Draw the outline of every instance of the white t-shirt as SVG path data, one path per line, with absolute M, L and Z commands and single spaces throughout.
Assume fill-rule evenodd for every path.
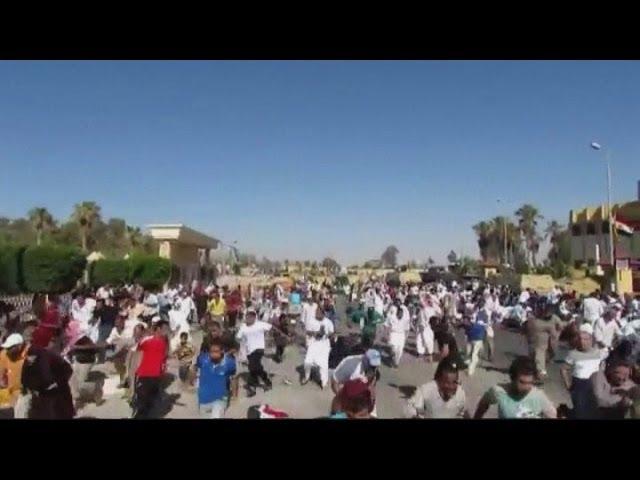
M 335 369 L 333 373 L 333 377 L 336 382 L 340 384 L 343 384 L 350 380 L 360 379 L 366 381 L 367 379 L 364 374 L 363 361 L 363 355 L 353 355 L 344 358 Z
M 594 339 L 598 342 L 602 343 L 608 349 L 612 347 L 614 339 L 617 336 L 622 335 L 622 332 L 618 325 L 616 321 L 612 321 L 606 322 L 603 318 L 599 318 L 594 325 Z
M 519 303 L 525 303 L 529 300 L 530 296 L 530 293 L 526 290 L 522 292 L 521 293 L 519 297 Z
M 256 350 L 265 348 L 265 332 L 271 330 L 272 324 L 260 321 L 255 321 L 252 325 L 242 324 L 236 336 L 237 340 L 242 341 L 246 343 L 247 354 L 250 354 Z
M 140 321 L 136 318 L 128 318 L 125 322 L 124 329 L 121 335 L 122 338 L 132 338 L 133 336 L 134 330 L 137 325 L 142 325 L 146 328 L 146 324 Z
M 307 326 L 311 320 L 315 318 L 316 311 L 318 307 L 316 303 L 304 303 L 302 308 L 301 319 L 302 325 L 308 330 Z
M 405 334 L 410 328 L 410 324 L 408 315 L 403 314 L 402 319 L 398 317 L 396 312 L 390 312 L 385 322 L 385 326 L 389 329 L 389 334 Z
M 310 343 L 320 343 L 325 344 L 330 347 L 330 343 L 329 336 L 334 333 L 333 323 L 326 317 L 321 320 L 317 320 L 316 318 L 311 319 L 307 324 L 306 329 L 308 331 L 314 333 L 320 332 L 321 328 L 324 327 L 324 336 L 320 339 L 316 339 L 314 335 L 310 339 Z
M 583 315 L 585 320 L 592 324 L 602 316 L 604 312 L 604 308 L 601 301 L 598 299 L 593 297 L 589 297 L 583 300 Z
M 102 286 L 97 290 L 96 295 L 99 299 L 101 299 L 105 300 L 110 297 L 110 291 L 106 289 L 106 288 Z
M 593 348 L 592 350 L 584 352 L 575 349 L 570 351 L 565 358 L 565 363 L 572 367 L 572 377 L 580 379 L 589 379 L 593 373 L 598 371 L 604 356 L 600 350 Z
M 447 401 L 444 400 L 440 394 L 436 381 L 434 380 L 417 388 L 415 393 L 408 402 L 407 411 L 407 416 L 412 418 L 418 415 L 423 418 L 448 419 L 462 418 L 465 411 L 466 396 L 464 390 L 460 387 L 458 387 L 454 396 Z

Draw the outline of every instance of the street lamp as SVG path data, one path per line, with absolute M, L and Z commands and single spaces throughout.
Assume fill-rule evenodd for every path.
M 612 215 L 611 194 L 611 177 L 610 154 L 609 149 L 603 150 L 601 145 L 596 142 L 592 142 L 590 146 L 595 150 L 604 152 L 607 169 L 607 217 L 609 225 L 609 256 L 611 263 L 611 269 L 613 277 L 613 281 L 611 285 L 612 290 L 617 290 L 616 287 L 617 281 L 616 268 L 614 255 L 613 234 L 613 230 L 615 227 L 615 222 Z

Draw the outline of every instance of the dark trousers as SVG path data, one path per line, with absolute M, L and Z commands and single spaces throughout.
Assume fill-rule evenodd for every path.
M 161 381 L 161 377 L 143 377 L 141 378 L 136 378 L 134 398 L 133 401 L 133 418 L 149 418 L 149 415 L 154 403 L 160 392 Z
M 262 366 L 262 359 L 264 355 L 264 349 L 257 349 L 247 356 L 248 361 L 249 379 L 248 383 L 250 387 L 258 387 L 260 378 L 266 385 L 271 385 L 271 382 L 267 373 Z
M 112 325 L 104 325 L 100 324 L 98 328 L 99 331 L 98 336 L 98 343 L 104 343 L 107 339 L 112 331 L 113 327 Z M 97 355 L 97 359 L 98 363 L 103 363 L 106 359 L 106 349 L 100 349 Z
M 589 379 L 579 379 L 574 377 L 572 380 L 572 384 L 570 392 L 573 408 L 573 419 L 591 419 L 596 418 L 596 410 L 595 399 L 593 395 L 591 383 Z
M 233 329 L 235 328 L 237 319 L 238 317 L 238 312 L 236 311 L 228 311 L 227 314 L 228 328 Z
M 180 365 L 179 368 L 179 379 L 183 382 L 184 382 L 188 381 L 189 377 L 190 365 Z
M 284 349 L 285 351 L 285 345 L 276 345 L 276 353 L 274 359 L 277 363 L 281 363 L 283 359 Z

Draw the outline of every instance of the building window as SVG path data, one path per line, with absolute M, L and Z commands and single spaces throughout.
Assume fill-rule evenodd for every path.
M 575 236 L 581 236 L 582 234 L 581 224 L 575 224 L 573 225 L 572 226 L 572 235 Z
M 593 222 L 589 222 L 587 225 L 587 235 L 594 235 L 596 234 L 596 230 L 595 225 Z
M 603 221 L 602 224 L 602 233 L 604 234 L 608 234 L 609 232 L 609 225 L 610 227 L 609 221 Z

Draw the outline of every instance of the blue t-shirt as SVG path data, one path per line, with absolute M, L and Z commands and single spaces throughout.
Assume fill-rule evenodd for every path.
M 301 301 L 301 297 L 299 293 L 295 292 L 294 292 L 290 294 L 290 303 L 293 305 L 300 305 Z
M 197 366 L 200 372 L 198 391 L 198 398 L 199 404 L 207 404 L 217 400 L 221 400 L 228 396 L 228 378 L 236 374 L 236 366 L 235 359 L 226 355 L 223 358 L 217 365 L 213 363 L 208 352 L 200 353 L 197 362 Z
M 469 341 L 474 341 L 483 340 L 486 332 L 486 328 L 484 324 L 479 322 L 473 322 L 467 329 L 467 336 Z

